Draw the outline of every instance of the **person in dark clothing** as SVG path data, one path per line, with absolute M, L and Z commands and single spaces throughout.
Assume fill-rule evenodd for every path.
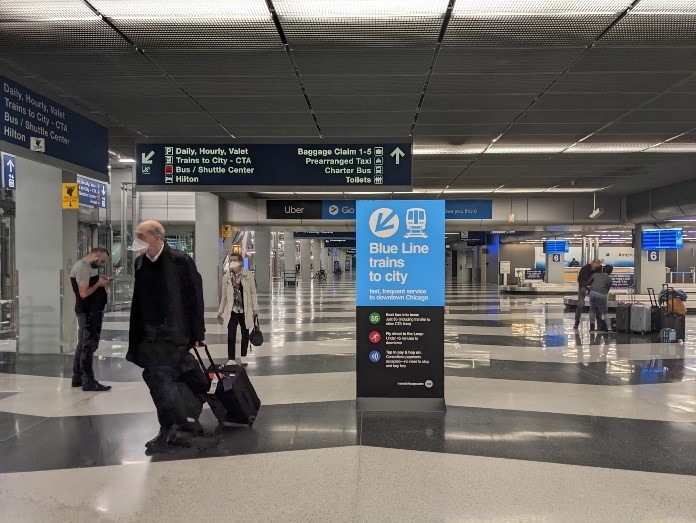
M 604 318 L 607 311 L 607 304 L 608 294 L 613 282 L 611 276 L 614 268 L 610 265 L 606 265 L 603 269 L 601 273 L 597 273 L 593 274 L 587 284 L 589 290 L 590 308 L 595 313 L 598 324 L 598 330 L 608 332 L 608 326 Z M 594 330 L 594 325 L 591 324 L 590 330 Z
M 202 280 L 194 262 L 187 254 L 169 247 L 164 241 L 164 229 L 160 223 L 152 220 L 140 223 L 136 229 L 132 250 L 138 256 L 135 262 L 135 279 L 130 321 L 129 346 L 126 359 L 143 368 L 143 378 L 149 389 L 157 410 L 160 430 L 156 437 L 146 443 L 148 450 L 155 452 L 162 451 L 175 436 L 177 428 L 197 434 L 203 434 L 200 425 L 187 409 L 179 388 L 186 375 L 192 374 L 196 369 L 202 376 L 202 371 L 189 351 L 192 346 L 203 347 L 205 334 Z M 203 388 L 207 385 L 204 379 Z
M 580 263 L 575 259 L 577 258 L 572 258 L 571 262 L 569 264 L 570 267 L 579 267 L 580 265 Z
M 601 261 L 595 258 L 591 263 L 587 264 L 580 269 L 577 279 L 578 285 L 578 298 L 576 307 L 574 329 L 578 329 L 580 324 L 581 316 L 585 306 L 585 300 L 588 294 L 587 283 L 593 274 L 601 271 Z M 590 324 L 594 329 L 595 317 L 594 310 L 590 309 Z
M 77 262 L 72 268 L 70 275 L 71 283 L 76 299 L 75 310 L 78 320 L 78 341 L 75 352 L 73 363 L 72 387 L 82 387 L 83 391 L 109 391 L 112 387 L 103 385 L 96 381 L 93 366 L 93 356 L 98 348 L 103 322 L 103 311 L 107 303 L 107 293 L 105 287 L 110 283 L 108 278 L 99 276 L 99 268 L 104 267 L 109 257 L 109 252 L 104 248 L 98 247 L 91 250 L 89 254 Z

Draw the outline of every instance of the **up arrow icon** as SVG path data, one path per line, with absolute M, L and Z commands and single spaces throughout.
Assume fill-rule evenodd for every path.
M 10 173 L 11 172 L 13 171 L 15 166 L 14 161 L 13 163 L 11 156 L 8 160 L 7 164 L 9 168 Z
M 395 162 L 397 166 L 400 164 L 400 159 L 405 156 L 405 153 L 398 147 L 397 147 L 391 152 L 390 156 L 395 158 Z
M 149 153 L 142 153 L 142 164 L 151 164 L 153 163 L 152 159 L 155 153 L 154 151 L 150 151 Z

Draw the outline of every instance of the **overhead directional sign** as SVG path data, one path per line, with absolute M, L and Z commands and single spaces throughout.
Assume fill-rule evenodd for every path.
M 108 184 L 82 176 L 78 176 L 77 178 L 79 190 L 79 202 L 81 205 L 85 205 L 93 207 L 107 209 Z
M 16 189 L 16 160 L 15 156 L 6 153 L 2 153 L 1 157 L 2 163 L 2 181 L 4 189 Z
M 74 164 L 107 175 L 108 159 L 108 132 L 107 128 L 7 78 L 0 77 L 0 85 L 2 86 L 0 114 L 2 118 L 0 140 Z
M 250 188 L 295 189 L 300 186 L 305 192 L 339 187 L 351 190 L 411 189 L 411 143 L 379 141 L 373 143 L 347 144 L 222 144 L 205 145 L 167 144 L 137 144 L 136 183 L 142 188 L 167 186 L 171 188 L 214 187 L 223 186 L 240 190 Z

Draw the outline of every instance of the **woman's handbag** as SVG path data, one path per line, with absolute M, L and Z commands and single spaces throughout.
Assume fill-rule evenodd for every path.
M 258 319 L 258 316 L 254 316 L 254 326 L 250 334 L 250 343 L 254 346 L 261 346 L 263 343 L 263 335 L 261 331 Z

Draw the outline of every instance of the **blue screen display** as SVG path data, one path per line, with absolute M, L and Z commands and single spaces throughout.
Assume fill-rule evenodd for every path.
M 555 253 L 565 253 L 569 252 L 569 240 L 549 240 L 544 243 L 544 253 L 552 254 Z
M 642 233 L 642 250 L 671 250 L 683 248 L 683 240 L 682 235 L 683 233 L 681 228 L 671 228 L 667 229 L 644 229 Z

